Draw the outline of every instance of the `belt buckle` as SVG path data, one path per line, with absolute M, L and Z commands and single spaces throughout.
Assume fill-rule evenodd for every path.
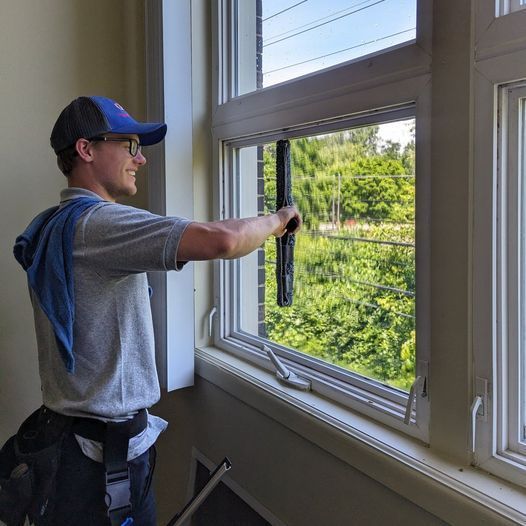
M 105 501 L 108 508 L 108 516 L 117 510 L 125 511 L 124 508 L 131 510 L 130 472 L 129 467 L 125 470 L 118 471 L 111 473 L 106 473 L 106 490 Z

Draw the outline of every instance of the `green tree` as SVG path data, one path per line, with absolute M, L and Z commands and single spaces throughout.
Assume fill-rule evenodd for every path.
M 414 144 L 409 144 L 403 149 L 396 141 L 380 145 L 377 127 L 369 127 L 310 138 L 302 138 L 291 141 L 293 197 L 304 218 L 304 231 L 297 238 L 295 262 L 295 294 L 293 307 L 284 309 L 276 306 L 276 288 L 274 267 L 275 243 L 266 243 L 266 292 L 265 319 L 267 334 L 270 339 L 340 366 L 408 390 L 414 378 L 415 340 L 414 294 L 415 289 L 414 226 Z M 266 210 L 275 209 L 275 146 L 270 144 L 263 148 Z M 341 229 L 328 231 L 338 210 Z

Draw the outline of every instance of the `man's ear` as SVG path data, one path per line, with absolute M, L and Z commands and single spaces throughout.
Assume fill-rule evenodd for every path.
M 75 146 L 78 155 L 83 161 L 88 162 L 92 162 L 93 158 L 92 151 L 93 143 L 86 139 L 81 138 L 76 141 Z

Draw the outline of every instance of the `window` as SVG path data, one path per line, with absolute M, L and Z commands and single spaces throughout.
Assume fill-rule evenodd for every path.
M 383 141 L 388 125 L 384 124 L 290 140 L 293 200 L 302 212 L 304 227 L 295 244 L 294 267 L 294 298 L 291 307 L 279 307 L 276 300 L 276 241 L 269 239 L 259 256 L 265 264 L 256 266 L 256 255 L 242 260 L 239 267 L 239 331 L 260 337 L 408 392 L 415 377 L 415 281 L 414 192 L 415 188 L 413 120 L 390 125 L 390 136 L 401 142 Z M 276 144 L 269 143 L 233 151 L 238 159 L 236 179 L 239 185 L 240 216 L 272 212 L 276 209 Z M 258 203 L 257 196 L 260 191 L 265 198 Z M 263 188 L 255 189 L 258 181 Z M 258 266 L 258 273 L 250 272 Z
M 526 174 L 524 165 L 526 112 L 526 83 L 500 86 L 500 113 L 501 119 L 499 126 L 501 133 L 499 144 L 500 155 L 504 160 L 500 168 L 500 172 L 498 221 L 501 227 L 498 232 L 498 247 L 499 289 L 497 315 L 497 323 L 503 327 L 498 343 L 498 381 L 500 385 L 498 401 L 499 429 L 497 449 L 499 454 L 526 466 L 525 406 L 525 369 L 526 349 L 525 328 L 526 256 L 524 240 L 526 229 L 526 218 L 524 178 Z
M 276 242 L 270 239 L 261 250 L 238 261 L 221 263 L 218 346 L 271 368 L 264 348 L 270 348 L 280 360 L 310 381 L 313 389 L 425 440 L 427 433 L 427 317 L 425 284 L 427 277 L 426 195 L 427 173 L 416 174 L 415 131 L 427 107 L 416 100 L 425 92 L 425 76 L 410 74 L 403 63 L 408 60 L 425 70 L 427 58 L 414 57 L 415 3 L 404 1 L 400 16 L 411 28 L 396 43 L 407 42 L 403 47 L 384 49 L 394 43 L 378 36 L 379 27 L 371 26 L 370 37 L 377 45 L 355 52 L 356 61 L 346 62 L 297 79 L 292 67 L 288 83 L 275 86 L 265 80 L 265 65 L 276 59 L 265 47 L 265 24 L 281 17 L 289 17 L 284 32 L 309 20 L 330 21 L 345 14 L 347 27 L 362 26 L 350 7 L 333 1 L 315 11 L 312 3 L 236 2 L 224 2 L 219 9 L 222 74 L 213 126 L 220 145 L 222 192 L 219 208 L 226 217 L 248 217 L 276 210 L 276 145 L 279 140 L 290 141 L 292 196 L 305 218 L 303 231 L 296 239 L 294 262 L 294 300 L 290 308 L 276 305 Z M 393 2 L 353 2 L 352 6 L 382 20 L 384 35 L 394 30 L 397 17 L 387 15 Z M 363 81 L 366 75 L 378 94 L 375 106 L 353 94 L 353 83 Z M 366 60 L 378 67 L 374 74 L 364 70 L 360 55 L 373 52 Z M 405 88 L 397 89 L 383 80 L 389 71 Z M 347 98 L 336 103 L 331 91 Z M 313 64 L 312 72 L 328 65 Z M 306 20 L 293 15 L 304 11 Z M 258 28 L 263 27 L 263 46 Z M 228 94 L 246 94 L 239 99 Z
M 476 59 L 477 80 L 476 87 L 475 157 L 474 285 L 474 365 L 474 399 L 472 407 L 472 429 L 474 460 L 476 465 L 523 486 L 526 469 L 526 409 L 525 386 L 526 375 L 525 321 L 525 276 L 526 264 L 524 247 L 525 217 L 524 169 L 526 109 L 526 81 L 520 66 L 526 47 L 523 25 L 524 12 L 493 19 L 493 24 L 487 25 L 489 12 L 479 9 L 480 20 L 487 29 L 479 31 Z M 506 52 L 512 45 L 514 52 Z
M 238 46 L 239 69 L 243 69 L 248 48 L 252 54 L 255 46 L 258 62 L 252 61 L 252 68 L 257 71 L 258 79 L 257 88 L 263 88 L 382 50 L 414 39 L 416 34 L 416 0 L 336 0 L 329 2 L 263 0 L 259 2 L 238 2 L 237 7 L 237 41 L 243 43 Z M 251 87 L 242 82 L 238 87 L 237 95 L 245 93 Z M 256 23 L 256 42 L 252 39 L 254 23 Z

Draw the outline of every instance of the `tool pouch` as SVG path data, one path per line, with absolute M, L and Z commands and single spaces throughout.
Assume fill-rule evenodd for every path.
M 27 465 L 19 463 L 16 458 L 14 442 L 16 437 L 12 436 L 6 443 L 0 452 L 0 520 L 8 526 L 19 526 L 23 525 L 31 502 L 32 494 L 32 487 L 31 474 Z
M 71 418 L 53 412 L 44 407 L 42 407 L 25 420 L 17 434 L 9 439 L 0 452 L 0 519 L 8 526 L 23 526 L 26 515 L 35 526 L 46 526 L 50 524 L 47 519 L 54 505 L 55 489 L 55 481 L 61 454 L 61 445 L 71 425 Z

